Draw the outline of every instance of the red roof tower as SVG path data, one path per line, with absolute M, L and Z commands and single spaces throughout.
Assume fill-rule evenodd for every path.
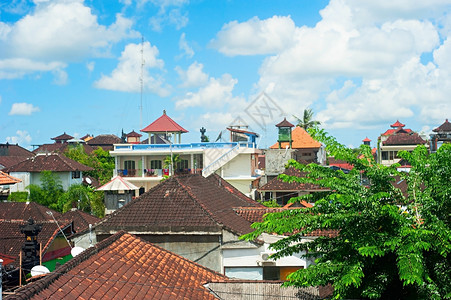
M 181 133 L 187 133 L 188 131 L 182 127 L 167 115 L 165 110 L 163 110 L 163 115 L 157 119 L 145 128 L 140 131 L 149 133 L 149 142 L 151 139 L 151 134 L 174 134 L 176 138 L 178 134 L 179 139 L 178 143 L 182 142 L 181 141 Z M 177 138 L 174 139 L 177 140 Z

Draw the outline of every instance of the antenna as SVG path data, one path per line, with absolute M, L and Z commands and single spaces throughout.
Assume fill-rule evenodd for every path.
M 144 62 L 144 58 L 143 54 L 144 50 L 143 51 L 144 45 L 144 39 L 142 35 L 141 48 L 141 64 L 140 83 L 140 127 L 142 130 L 143 126 L 143 119 L 142 115 L 143 107 L 143 76 Z

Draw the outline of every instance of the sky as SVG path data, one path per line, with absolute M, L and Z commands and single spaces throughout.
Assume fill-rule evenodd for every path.
M 16 143 L 31 150 L 34 145 L 54 142 L 50 139 L 65 132 L 73 136 L 126 133 L 142 129 L 162 115 L 163 110 L 190 133 L 182 135 L 182 142 L 200 142 L 200 127 L 207 128 L 206 135 L 213 141 L 229 125 L 246 124 L 261 136 L 258 141 L 260 148 L 270 147 L 277 139 L 276 124 L 285 118 L 294 124 L 306 108 L 312 109 L 321 126 L 340 142 L 350 147 L 357 147 L 365 137 L 369 137 L 374 147 L 378 136 L 398 120 L 413 130 L 427 135 L 451 116 L 451 0 L 329 0 L 246 0 L 50 0 L 14 0 L 0 2 L 0 143 Z

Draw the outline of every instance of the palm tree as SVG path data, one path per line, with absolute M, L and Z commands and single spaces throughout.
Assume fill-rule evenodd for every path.
M 306 130 L 311 127 L 313 127 L 321 124 L 321 122 L 320 121 L 312 120 L 313 118 L 313 114 L 314 114 L 312 109 L 306 108 L 308 109 L 304 109 L 304 111 L 303 118 L 301 119 L 293 115 L 297 120 L 297 126 L 301 127 Z

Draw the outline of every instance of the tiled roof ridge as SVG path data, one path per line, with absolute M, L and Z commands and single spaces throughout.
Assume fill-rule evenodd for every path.
M 194 204 L 200 208 L 205 214 L 208 217 L 213 221 L 219 225 L 224 226 L 224 224 L 218 220 L 217 221 L 217 216 L 216 216 L 211 212 L 209 210 L 202 201 L 199 200 L 196 195 L 192 192 L 190 187 L 181 182 L 180 178 L 187 177 L 189 176 L 187 176 L 181 175 L 183 176 L 175 176 L 173 177 L 176 181 L 189 196 L 192 199 Z
M 62 223 L 54 222 L 54 223 L 57 227 L 54 232 L 51 236 L 47 242 L 47 244 L 43 247 L 42 251 L 45 252 L 45 250 L 49 247 L 51 243 L 61 231 L 61 230 L 65 231 L 63 230 L 72 223 L 71 221 L 67 220 L 66 223 Z M 62 221 L 61 219 L 60 222 Z M 40 221 L 39 223 L 41 223 Z
M 112 244 L 127 232 L 121 230 L 105 239 L 95 244 L 94 246 L 87 249 L 61 266 L 53 272 L 49 273 L 48 275 L 37 281 L 31 283 L 15 291 L 15 293 L 11 299 L 30 299 L 34 295 L 45 289 L 49 286 L 61 276 L 68 272 L 75 267 L 84 261 L 88 259 L 93 255 L 104 249 Z

